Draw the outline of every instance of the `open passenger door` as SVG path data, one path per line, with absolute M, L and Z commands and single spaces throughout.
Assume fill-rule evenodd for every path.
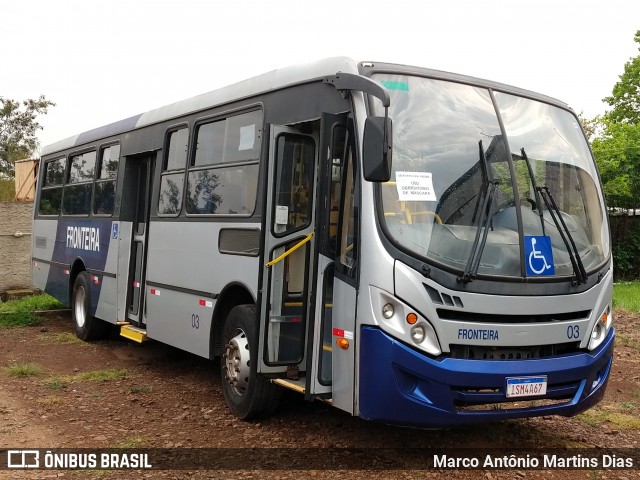
M 304 393 L 307 398 L 319 397 L 331 398 L 335 406 L 353 412 L 355 307 L 356 295 L 357 222 L 355 204 L 355 152 L 353 138 L 349 131 L 346 115 L 324 114 L 320 124 L 316 122 L 311 134 L 289 127 L 271 126 L 269 180 L 265 235 L 265 265 L 263 269 L 259 358 L 258 370 L 263 373 L 281 373 L 275 382 Z M 352 343 L 346 350 L 337 349 L 333 339 L 342 338 Z

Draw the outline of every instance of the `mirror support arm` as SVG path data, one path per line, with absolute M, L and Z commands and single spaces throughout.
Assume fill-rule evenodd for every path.
M 381 100 L 385 110 L 385 125 L 383 137 L 383 152 L 388 152 L 389 147 L 387 127 L 388 111 L 390 104 L 390 97 L 388 91 L 383 87 L 369 78 L 360 75 L 342 72 L 338 72 L 335 76 L 324 77 L 323 83 L 333 85 L 338 91 L 349 91 L 353 90 L 362 92 L 373 96 Z

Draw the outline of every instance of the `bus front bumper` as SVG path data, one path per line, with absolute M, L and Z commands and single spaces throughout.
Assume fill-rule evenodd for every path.
M 547 358 L 512 361 L 498 360 L 433 359 L 403 344 L 376 327 L 365 326 L 361 328 L 360 353 L 359 415 L 363 418 L 387 423 L 419 427 L 440 428 L 467 423 L 546 415 L 575 415 L 594 405 L 603 397 L 613 358 L 614 328 L 610 330 L 606 339 L 596 350 Z M 547 392 L 545 396 L 511 399 L 506 399 L 506 377 L 526 377 L 547 376 Z

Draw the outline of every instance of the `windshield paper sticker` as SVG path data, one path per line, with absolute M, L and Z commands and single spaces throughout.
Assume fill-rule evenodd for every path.
M 399 201 L 435 201 L 437 200 L 433 186 L 432 174 L 425 172 L 396 172 L 396 184 Z
M 526 269 L 527 276 L 546 276 L 555 274 L 553 256 L 552 251 L 551 240 L 549 236 L 525 236 L 525 247 Z

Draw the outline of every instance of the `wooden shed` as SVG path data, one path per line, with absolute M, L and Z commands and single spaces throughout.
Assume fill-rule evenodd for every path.
M 36 183 L 38 175 L 39 159 L 28 159 L 15 162 L 15 188 L 16 194 L 13 200 L 20 201 L 32 201 L 35 199 Z

